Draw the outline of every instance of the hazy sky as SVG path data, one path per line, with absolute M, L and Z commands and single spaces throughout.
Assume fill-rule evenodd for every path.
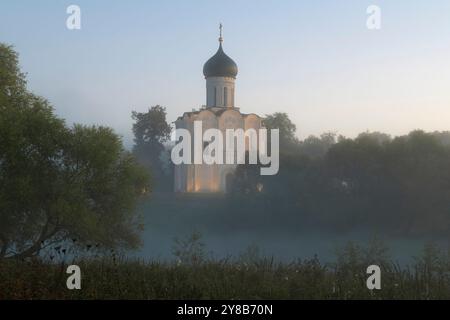
M 331 130 L 351 137 L 365 130 L 402 134 L 417 128 L 428 130 L 450 130 L 450 0 L 411 0 L 367 1 L 363 0 L 317 1 L 229 1 L 196 0 L 186 1 L 56 1 L 38 1 L 0 0 L 0 41 L 13 44 L 20 54 L 21 67 L 28 73 L 29 85 L 34 92 L 49 99 L 59 115 L 68 121 L 113 126 L 128 145 L 132 142 L 130 114 L 132 110 L 145 111 L 147 107 L 157 104 L 166 105 L 170 122 L 184 112 L 205 104 L 205 82 L 202 72 L 203 63 L 217 50 L 218 23 L 224 23 L 224 51 L 237 62 L 239 69 L 236 86 L 236 103 L 242 112 L 264 115 L 278 111 L 286 111 L 297 126 L 299 138 Z M 71 3 L 81 6 L 82 30 L 71 31 L 66 28 L 66 9 Z M 381 30 L 368 30 L 366 26 L 366 8 L 372 4 L 378 5 L 382 11 Z

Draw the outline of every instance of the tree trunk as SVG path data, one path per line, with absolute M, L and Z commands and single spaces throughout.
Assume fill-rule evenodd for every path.
M 27 249 L 21 252 L 11 256 L 6 257 L 6 258 L 11 259 L 21 259 L 25 258 L 30 257 L 38 253 L 42 248 L 42 244 L 53 236 L 59 231 L 57 226 L 54 227 L 53 230 L 49 231 L 50 225 L 49 227 L 50 223 L 49 220 L 44 226 L 39 237 L 34 244 L 33 244 Z

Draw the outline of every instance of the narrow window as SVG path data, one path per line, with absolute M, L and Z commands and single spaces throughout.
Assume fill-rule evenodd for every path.
M 214 101 L 213 105 L 216 106 L 217 106 L 217 87 L 214 87 Z
M 226 86 L 224 89 L 224 106 L 227 106 L 228 98 L 228 89 Z
M 233 107 L 235 106 L 234 97 L 234 88 L 232 88 L 231 91 L 231 106 Z

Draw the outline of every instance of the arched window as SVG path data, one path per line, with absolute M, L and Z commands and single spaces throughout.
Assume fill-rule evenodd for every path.
M 227 106 L 228 105 L 227 101 L 228 103 L 228 88 L 226 87 L 224 87 L 224 106 Z

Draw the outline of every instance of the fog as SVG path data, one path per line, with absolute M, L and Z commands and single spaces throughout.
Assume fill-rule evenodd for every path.
M 142 212 L 145 218 L 145 228 L 142 234 L 143 246 L 137 251 L 130 252 L 130 256 L 137 256 L 146 260 L 163 260 L 170 261 L 175 259 L 173 252 L 175 238 L 187 238 L 195 232 L 200 233 L 202 242 L 209 257 L 219 259 L 237 257 L 251 248 L 258 248 L 260 255 L 280 261 L 288 262 L 299 259 L 311 259 L 316 255 L 323 262 L 335 262 L 337 250 L 342 248 L 350 242 L 364 246 L 375 238 L 381 240 L 389 248 L 389 255 L 392 260 L 403 265 L 414 262 L 414 258 L 420 255 L 425 244 L 433 243 L 444 249 L 448 247 L 449 242 L 446 238 L 432 235 L 408 236 L 394 235 L 378 230 L 363 227 L 347 231 L 332 230 L 329 226 L 312 226 L 298 227 L 297 231 L 290 226 L 286 225 L 283 231 L 283 223 L 277 222 L 272 229 L 269 223 L 263 226 L 255 221 L 254 226 L 245 219 L 245 211 L 239 211 L 243 219 L 238 219 L 224 217 L 224 211 L 210 209 L 203 202 L 213 201 L 201 195 L 188 197 L 188 201 L 181 202 L 179 197 L 157 194 L 143 206 Z M 193 203 L 198 201 L 198 206 L 193 210 Z M 227 201 L 218 196 L 218 202 Z M 163 208 L 163 202 L 171 203 Z M 230 216 L 236 217 L 236 213 L 229 213 Z M 180 200 L 179 206 L 173 204 Z M 250 216 L 257 212 L 246 213 Z

